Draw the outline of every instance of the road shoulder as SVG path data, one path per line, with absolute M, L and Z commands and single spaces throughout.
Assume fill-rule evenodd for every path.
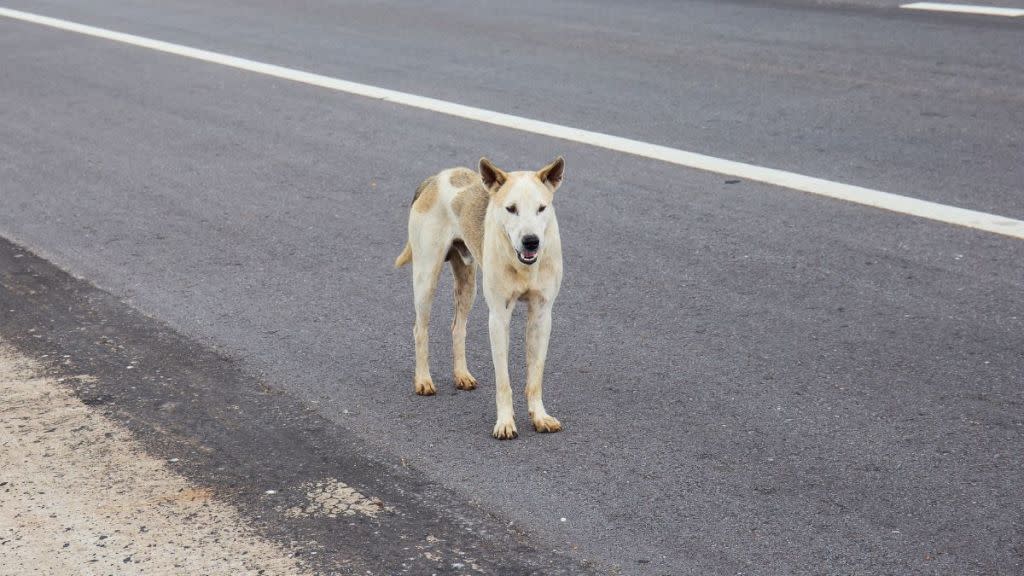
M 568 556 L 555 545 L 541 544 L 498 517 L 458 500 L 453 494 L 426 480 L 422 474 L 367 446 L 349 431 L 319 416 L 314 408 L 270 387 L 230 358 L 180 336 L 158 320 L 140 314 L 126 304 L 7 241 L 0 239 L 0 338 L 9 345 L 9 357 L 28 357 L 40 363 L 34 374 L 44 375 L 67 396 L 119 431 L 112 434 L 148 455 L 139 459 L 174 477 L 177 484 L 248 526 L 248 534 L 316 573 L 410 574 L 579 574 L 595 572 L 596 567 Z M 111 444 L 98 466 L 115 466 L 128 444 Z M 15 475 L 32 469 L 25 463 L 10 468 Z M 58 401 L 52 409 L 72 409 L 67 400 Z M 0 409 L 9 410 L 12 402 L 5 393 Z
M 186 479 L 170 470 L 165 463 L 146 454 L 123 427 L 80 401 L 54 378 L 42 375 L 42 366 L 0 341 L 0 460 L 6 464 L 0 475 L 0 535 L 5 569 L 15 573 L 75 574 L 80 572 L 129 574 L 152 573 L 298 575 L 308 573 L 286 548 L 256 535 L 234 509 L 216 500 L 211 489 L 192 487 Z M 87 374 L 71 377 L 81 381 L 93 380 Z

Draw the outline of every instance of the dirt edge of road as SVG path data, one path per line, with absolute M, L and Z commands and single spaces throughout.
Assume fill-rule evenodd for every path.
M 315 574 L 589 574 L 608 570 L 570 555 L 556 545 L 540 543 L 502 519 L 466 503 L 391 456 L 372 449 L 351 432 L 320 416 L 315 409 L 247 374 L 237 361 L 179 335 L 160 321 L 141 314 L 113 296 L 71 276 L 19 246 L 0 238 L 0 338 L 21 354 L 40 363 L 42 371 L 91 410 L 125 430 L 146 454 L 186 481 L 193 490 L 207 491 L 215 503 L 232 507 L 254 535 L 277 545 Z
M 280 545 L 257 536 L 233 508 L 214 499 L 212 490 L 194 487 L 159 460 L 147 455 L 124 428 L 76 398 L 53 378 L 40 376 L 43 367 L 0 341 L 0 463 L 0 538 L 5 573 L 73 574 L 77 573 L 112 574 L 242 574 L 291 575 L 306 574 L 298 559 Z M 77 380 L 90 380 L 89 375 L 78 375 Z

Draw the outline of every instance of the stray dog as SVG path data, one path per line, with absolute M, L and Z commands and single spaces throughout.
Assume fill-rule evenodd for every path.
M 472 391 L 478 383 L 466 367 L 465 344 L 467 318 L 475 298 L 477 266 L 482 267 L 483 291 L 489 310 L 489 328 L 492 356 L 495 372 L 497 419 L 492 434 L 497 439 L 517 438 L 508 368 L 509 326 L 516 301 L 528 303 L 527 340 L 527 383 L 525 389 L 531 421 L 537 432 L 558 432 L 563 425 L 545 411 L 542 399 L 542 380 L 551 327 L 551 310 L 563 277 L 561 241 L 552 198 L 563 179 L 564 161 L 562 156 L 538 171 L 503 172 L 484 157 L 479 161 L 479 174 L 467 168 L 447 169 L 427 179 L 417 188 L 410 211 L 407 245 L 395 261 L 396 269 L 412 261 L 416 318 L 414 329 L 416 356 L 414 387 L 418 395 L 434 395 L 437 391 L 430 375 L 428 353 L 428 326 L 436 283 L 445 261 L 450 261 L 454 277 L 455 309 L 452 327 L 455 387 Z

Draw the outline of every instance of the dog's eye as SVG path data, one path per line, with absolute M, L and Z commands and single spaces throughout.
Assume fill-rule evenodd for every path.
M 517 214 L 518 210 L 516 206 L 515 205 L 511 205 L 506 207 L 506 209 L 509 213 L 513 214 Z
M 547 207 L 546 205 L 541 205 L 538 209 L 538 213 L 540 213 L 544 211 Z

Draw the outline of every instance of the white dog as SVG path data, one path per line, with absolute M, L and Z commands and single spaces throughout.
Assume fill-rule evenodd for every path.
M 416 349 L 415 392 L 423 396 L 437 392 L 429 371 L 428 346 L 428 327 L 434 291 L 443 263 L 450 260 L 454 276 L 455 308 L 453 324 L 454 382 L 458 389 L 473 390 L 477 382 L 467 369 L 465 351 L 466 321 L 476 295 L 476 266 L 482 267 L 484 295 L 489 308 L 489 328 L 496 387 L 497 420 L 491 435 L 501 440 L 517 437 L 508 367 L 509 327 L 516 301 L 528 302 L 527 343 L 527 381 L 525 392 L 532 424 L 537 432 L 558 432 L 563 425 L 545 411 L 542 399 L 542 380 L 551 326 L 551 310 L 563 277 L 561 242 L 552 199 L 563 178 L 564 160 L 560 157 L 539 171 L 503 172 L 484 157 L 479 161 L 479 174 L 467 168 L 447 169 L 421 183 L 412 202 L 408 227 L 409 240 L 394 266 L 400 267 L 412 261 L 416 318 L 414 336 Z

